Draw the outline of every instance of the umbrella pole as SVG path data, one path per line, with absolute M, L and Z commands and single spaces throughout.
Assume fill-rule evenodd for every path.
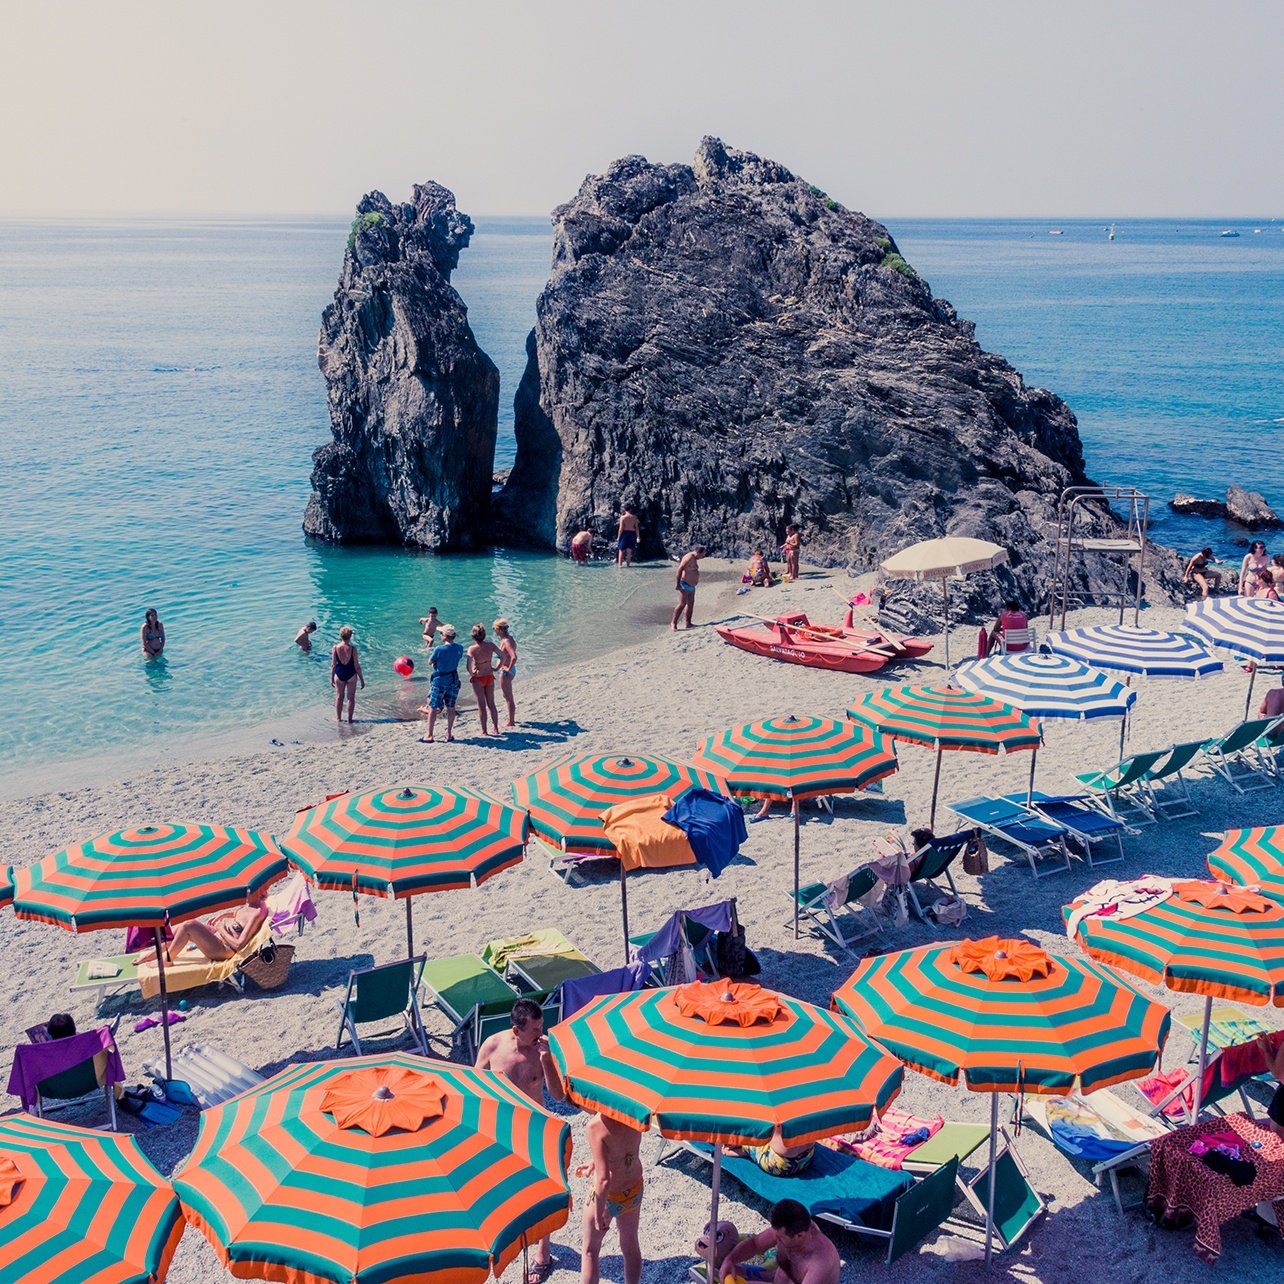
M 986 1227 L 985 1261 L 988 1268 L 992 1257 L 992 1245 L 994 1229 L 994 1215 L 996 1192 L 996 1155 L 998 1120 L 998 1091 L 991 1092 L 991 1109 L 989 1155 L 988 1192 Z
M 799 939 L 799 909 L 798 905 L 800 886 L 800 811 L 798 799 L 794 799 L 792 803 L 794 834 L 794 940 Z
M 711 1282 L 717 1278 L 716 1260 L 717 1250 L 717 1235 L 723 1147 L 721 1143 L 715 1143 L 713 1150 L 713 1171 L 711 1187 L 711 1207 L 710 1232 L 707 1238 L 709 1255 L 707 1280 Z
M 929 827 L 935 832 L 935 823 L 938 792 L 943 750 L 938 743 L 931 803 Z
M 1251 703 L 1257 668 L 1256 662 L 1254 663 L 1250 675 L 1250 679 L 1247 692 L 1244 713 L 1244 720 L 1247 721 L 1250 716 Z
M 1202 1101 L 1203 1081 L 1207 1063 L 1207 1054 L 1211 1014 L 1212 999 L 1211 995 L 1206 997 L 1204 1012 L 1198 1069 L 1198 1077 L 1194 1086 L 1192 1122 L 1198 1122 Z
M 413 959 L 414 957 L 412 912 L 412 898 L 408 896 L 405 900 L 408 958 Z
M 627 893 L 627 873 L 623 861 L 619 861 L 619 875 L 624 945 L 624 962 L 627 967 L 629 961 L 629 923 Z
M 160 928 L 155 928 L 154 932 L 162 1013 L 162 1024 L 165 1053 L 166 1075 L 167 1081 L 172 1078 L 172 1066 L 168 995 L 165 977 L 164 956 L 165 945 Z
M 1129 714 L 1126 709 L 1120 725 L 1120 745 L 1119 752 L 1120 762 L 1124 757 L 1124 753 L 1125 739 Z M 1125 684 L 1126 688 L 1131 688 L 1131 675 L 1127 675 Z
M 949 624 L 948 583 L 948 579 L 942 579 L 943 597 L 945 665 L 948 674 L 951 669 L 949 651 L 949 635 L 950 631 Z
M 1027 807 L 1032 806 L 1032 801 L 1037 759 L 1037 747 L 1032 751 L 1027 793 Z

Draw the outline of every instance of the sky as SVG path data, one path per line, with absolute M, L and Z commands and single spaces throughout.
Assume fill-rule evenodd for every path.
M 46 4 L 0 0 L 4 34 L 0 59 L 0 215 L 340 215 L 374 187 L 397 199 L 429 177 L 455 190 L 461 209 L 475 215 L 546 213 L 618 156 L 639 152 L 655 161 L 689 161 L 704 133 L 777 160 L 848 205 L 881 217 L 1284 216 L 1284 167 L 1277 162 L 1284 123 L 1278 0 L 937 0 L 776 0 L 476 0 L 471 4 L 402 0 L 60 0 Z

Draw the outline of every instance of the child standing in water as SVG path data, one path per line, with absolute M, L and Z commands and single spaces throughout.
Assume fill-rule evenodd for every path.
M 516 726 L 513 686 L 517 671 L 517 644 L 510 631 L 508 621 L 502 617 L 493 622 L 493 631 L 497 639 L 501 665 L 499 674 L 500 688 L 507 707 L 508 716 L 506 727 Z
M 501 662 L 500 651 L 494 644 L 486 640 L 486 630 L 479 622 L 471 630 L 473 644 L 467 649 L 468 671 L 478 706 L 478 713 L 482 734 L 488 734 L 487 721 L 488 712 L 492 723 L 492 729 L 489 734 L 500 735 L 494 689 L 496 671 Z

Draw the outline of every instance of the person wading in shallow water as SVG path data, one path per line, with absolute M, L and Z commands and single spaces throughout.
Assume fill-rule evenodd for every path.
M 340 630 L 340 641 L 333 646 L 331 655 L 332 671 L 332 684 L 336 692 L 336 718 L 341 720 L 343 715 L 343 705 L 346 698 L 349 724 L 353 723 L 357 683 L 364 689 L 365 683 L 356 646 L 352 643 L 353 629 L 345 625 Z
M 675 632 L 678 628 L 679 620 L 685 612 L 685 628 L 691 628 L 696 591 L 700 579 L 699 559 L 707 554 L 706 546 L 700 545 L 688 552 L 682 559 L 677 567 L 675 586 L 678 593 L 678 602 L 673 613 L 671 627 Z
M 161 656 L 165 648 L 166 638 L 164 626 L 159 620 L 156 610 L 150 608 L 145 611 L 145 619 L 140 631 L 140 639 L 144 658 L 153 659 Z

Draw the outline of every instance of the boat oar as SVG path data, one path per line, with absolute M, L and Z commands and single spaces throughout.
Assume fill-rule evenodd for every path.
M 743 613 L 747 618 L 774 625 L 778 628 L 821 639 L 832 643 L 839 644 L 850 641 L 844 637 L 799 625 L 783 624 L 776 618 L 759 616 L 749 613 Z M 872 643 L 853 649 L 853 654 L 860 654 L 866 652 L 881 655 L 887 658 L 895 658 L 898 653 L 893 650 L 886 650 Z
M 848 597 L 844 596 L 840 591 L 831 584 L 830 588 L 844 603 L 853 613 L 853 618 L 858 617 L 873 629 L 887 639 L 889 645 L 902 649 L 910 639 L 908 635 L 897 635 L 890 632 L 872 615 L 866 610 L 858 610 Z

